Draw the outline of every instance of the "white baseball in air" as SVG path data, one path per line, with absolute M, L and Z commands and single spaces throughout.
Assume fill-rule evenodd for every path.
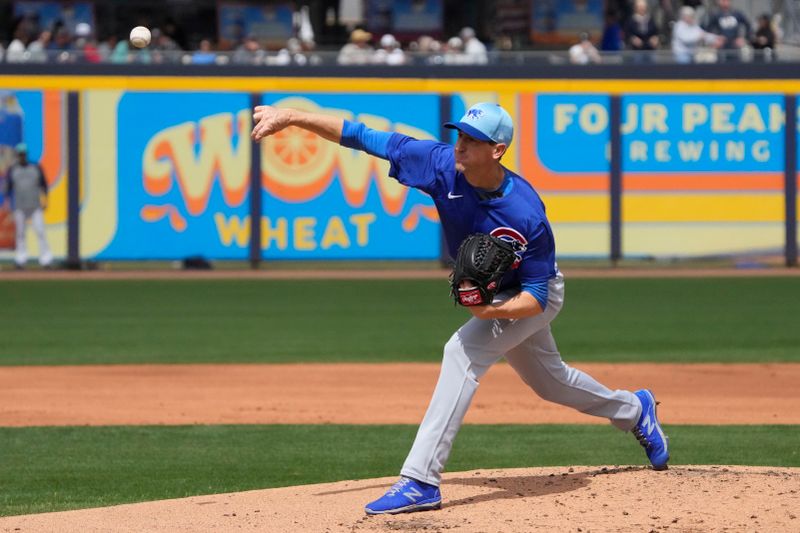
M 131 30 L 130 35 L 130 41 L 132 45 L 138 48 L 143 48 L 148 46 L 151 40 L 151 33 L 149 29 L 143 26 L 137 26 Z

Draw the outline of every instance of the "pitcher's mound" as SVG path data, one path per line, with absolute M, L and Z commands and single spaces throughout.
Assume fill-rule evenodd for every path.
M 364 516 L 363 505 L 379 496 L 397 479 L 391 478 L 351 481 L 187 498 L 75 511 L 3 518 L 0 522 L 3 531 L 113 531 L 117 532 L 170 531 L 367 532 L 377 531 L 478 532 L 573 531 L 707 531 L 727 529 L 739 531 L 800 531 L 800 468 L 721 466 L 675 466 L 661 473 L 642 467 L 558 467 L 475 471 L 446 474 L 443 483 L 443 509 L 402 515 Z

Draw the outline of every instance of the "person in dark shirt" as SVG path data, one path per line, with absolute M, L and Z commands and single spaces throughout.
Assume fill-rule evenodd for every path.
M 648 61 L 652 58 L 650 52 L 657 49 L 659 45 L 658 29 L 649 11 L 647 4 L 645 0 L 637 0 L 635 4 L 635 9 L 633 14 L 627 21 L 624 28 L 625 40 L 628 49 L 638 52 L 646 52 L 634 54 L 633 59 L 637 62 Z
M 601 43 L 601 50 L 617 52 L 621 50 L 623 45 L 622 38 L 622 30 L 617 12 L 610 9 L 605 13 L 605 23 Z
M 710 17 L 706 31 L 721 36 L 719 56 L 719 61 L 737 61 L 741 59 L 741 50 L 750 39 L 751 31 L 751 24 L 742 12 L 732 9 L 729 0 L 719 0 L 719 10 Z
M 768 14 L 762 14 L 758 20 L 758 24 L 752 44 L 753 48 L 757 51 L 755 60 L 770 61 L 775 60 L 775 56 L 774 52 L 776 39 L 775 34 L 772 28 L 771 19 Z

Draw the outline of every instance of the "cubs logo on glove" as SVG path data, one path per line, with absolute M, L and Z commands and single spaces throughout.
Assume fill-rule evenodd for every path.
M 450 277 L 451 287 L 451 293 L 456 303 L 465 306 L 487 305 L 492 302 L 503 276 L 515 261 L 516 257 L 512 244 L 493 236 L 479 233 L 467 236 L 461 244 L 458 251 L 453 270 Z

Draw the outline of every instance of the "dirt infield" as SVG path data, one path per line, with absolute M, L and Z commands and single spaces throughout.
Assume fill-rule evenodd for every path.
M 363 504 L 379 496 L 396 479 L 386 478 L 213 495 L 73 511 L 0 518 L 0 532 L 264 531 L 269 532 L 389 532 L 396 531 L 516 533 L 545 531 L 800 531 L 800 469 L 706 466 L 679 466 L 662 473 L 639 467 L 563 467 L 446 473 L 443 480 L 443 510 L 399 516 L 364 516 Z M 436 364 L 298 364 L 292 365 L 139 365 L 27 367 L 0 367 L 0 422 L 1 426 L 112 424 L 301 423 L 419 423 L 439 371 Z M 658 392 L 662 422 L 675 424 L 800 423 L 800 364 L 662 364 L 576 364 L 613 387 L 632 388 L 645 384 Z M 606 422 L 537 399 L 506 364 L 499 364 L 485 376 L 466 421 L 470 423 L 532 423 L 549 422 L 602 423 Z
M 680 466 L 661 473 L 640 467 L 547 467 L 543 468 L 475 471 L 444 474 L 442 510 L 393 516 L 364 516 L 362 505 L 380 495 L 395 478 L 373 479 L 194 497 L 86 510 L 1 518 L 0 530 L 7 532 L 57 531 L 68 532 L 214 531 L 219 532 L 248 531 L 276 532 L 379 532 L 406 531 L 484 533 L 508 532 L 521 533 L 536 531 L 619 532 L 800 531 L 800 469 L 760 467 Z
M 438 376 L 439 364 L 310 364 L 254 365 L 129 365 L 29 367 L 0 367 L 0 426 L 79 425 L 327 423 L 378 424 L 419 424 Z M 662 404 L 659 417 L 668 424 L 800 424 L 800 364 L 593 364 L 575 364 L 612 388 L 634 389 L 646 386 L 654 390 Z M 605 423 L 605 421 L 538 399 L 507 364 L 498 364 L 484 378 L 466 418 L 466 423 Z

